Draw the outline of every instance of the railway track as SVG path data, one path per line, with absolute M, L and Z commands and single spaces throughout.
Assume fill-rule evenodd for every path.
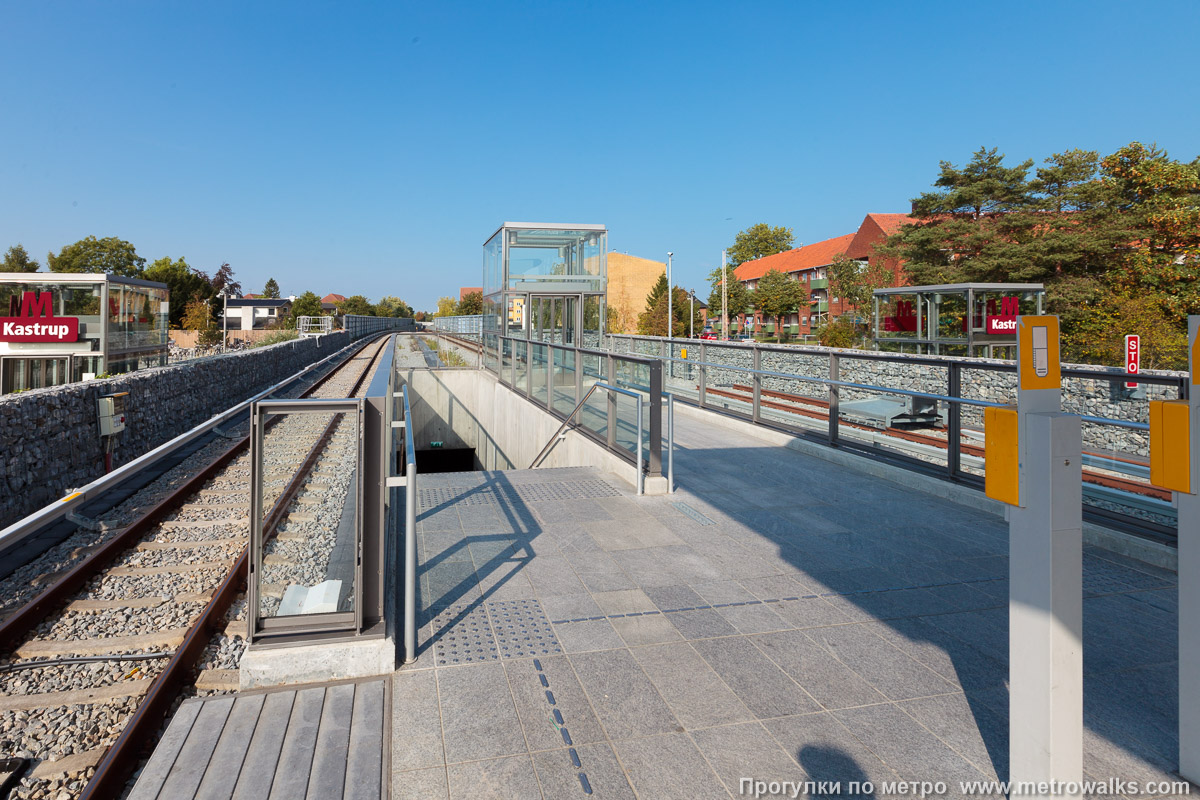
M 827 401 L 766 389 L 760 391 L 762 407 L 828 423 L 829 414 Z M 1083 482 L 1142 496 L 1167 501 L 1171 499 L 1170 492 L 1143 482 L 1094 469 L 1083 468 Z M 892 428 L 882 429 L 843 420 L 839 424 L 845 427 L 870 432 L 935 448 L 944 451 L 949 447 L 945 437 Z M 734 384 L 726 389 L 706 388 L 706 393 L 747 403 L 752 402 L 753 388 L 746 385 Z M 1142 466 L 1146 465 L 1133 459 L 1085 451 L 1084 456 Z M 984 446 L 964 442 L 961 446 L 961 453 L 984 458 Z
M 192 472 L 129 523 L 100 533 L 95 542 L 70 554 L 52 553 L 45 564 L 31 563 L 17 577 L 16 583 L 41 567 L 49 574 L 21 592 L 28 600 L 0 623 L 0 742 L 6 755 L 22 759 L 26 772 L 10 796 L 24 800 L 120 797 L 140 760 L 157 739 L 165 719 L 185 695 L 236 690 L 237 664 L 244 649 L 250 467 L 247 436 L 240 436 L 214 456 L 207 447 L 208 465 L 186 464 Z M 328 498 L 330 485 L 350 483 L 344 461 L 356 441 L 341 420 L 306 414 L 279 418 L 267 434 L 272 469 L 264 480 L 276 535 L 269 545 L 269 568 L 282 584 L 302 581 L 316 567 L 303 563 L 285 533 L 321 511 L 307 508 L 306 495 L 322 480 Z M 357 396 L 391 337 L 367 343 L 310 387 L 303 396 L 350 397 Z

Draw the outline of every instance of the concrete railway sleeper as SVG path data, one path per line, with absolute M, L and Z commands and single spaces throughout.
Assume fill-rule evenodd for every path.
M 184 696 L 236 688 L 227 678 L 235 673 L 244 646 L 249 490 L 248 436 L 241 439 L 184 481 L 135 520 L 105 532 L 101 540 L 84 546 L 63 569 L 59 551 L 45 567 L 54 577 L 37 586 L 41 591 L 0 623 L 0 647 L 6 655 L 0 664 L 0 743 L 9 755 L 29 759 L 31 767 L 10 796 L 24 800 L 62 797 L 107 798 L 120 796 L 142 757 L 148 754 L 169 714 Z M 312 506 L 304 504 L 307 487 L 341 472 L 352 435 L 341 422 L 309 414 L 280 418 L 268 434 L 284 454 L 271 481 L 282 521 L 289 506 L 296 506 L 291 517 L 302 521 Z M 330 398 L 357 396 L 390 338 L 375 339 L 326 374 L 306 394 Z M 288 551 L 287 520 L 273 551 L 282 556 L 272 566 L 306 568 L 301 554 Z M 297 472 L 295 453 L 308 454 Z

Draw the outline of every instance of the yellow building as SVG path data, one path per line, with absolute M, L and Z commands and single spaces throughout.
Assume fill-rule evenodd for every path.
M 645 309 L 645 301 L 654 285 L 666 271 L 666 263 L 610 251 L 607 255 L 607 306 L 616 313 L 610 313 L 610 333 L 636 333 L 638 317 Z

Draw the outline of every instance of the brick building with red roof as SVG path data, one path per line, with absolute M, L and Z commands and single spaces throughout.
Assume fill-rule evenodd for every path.
M 836 296 L 831 298 L 828 287 L 828 268 L 840 256 L 875 264 L 880 257 L 875 252 L 875 246 L 904 225 L 915 222 L 908 214 L 867 214 L 856 232 L 825 240 L 759 259 L 742 263 L 734 270 L 739 280 L 751 289 L 756 288 L 759 279 L 773 269 L 801 282 L 810 298 L 810 304 L 783 319 L 783 325 L 796 325 L 800 335 L 812 334 L 821 324 L 854 309 Z M 892 286 L 902 285 L 904 281 L 900 261 L 892 260 L 885 263 L 893 274 Z M 757 320 L 757 327 L 767 320 Z

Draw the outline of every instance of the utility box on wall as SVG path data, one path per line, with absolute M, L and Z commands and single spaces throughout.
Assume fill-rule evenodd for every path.
M 98 398 L 98 414 L 100 435 L 104 437 L 112 436 L 125 431 L 126 421 L 126 406 L 129 392 L 122 392 L 109 395 L 105 395 Z

